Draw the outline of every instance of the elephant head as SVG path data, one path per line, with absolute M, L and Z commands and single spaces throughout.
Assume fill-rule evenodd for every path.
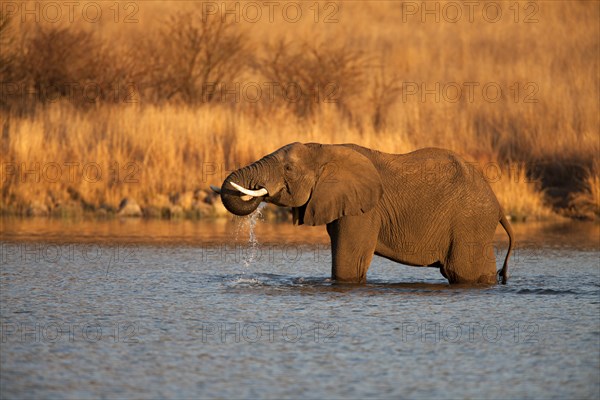
M 295 224 L 319 225 L 326 224 L 346 215 L 359 215 L 372 209 L 378 202 L 383 192 L 383 188 L 380 175 L 371 161 L 351 145 L 332 145 L 291 143 L 255 162 L 230 174 L 223 183 L 220 190 L 222 201 L 227 210 L 236 215 L 247 215 L 253 212 L 262 201 L 293 208 Z

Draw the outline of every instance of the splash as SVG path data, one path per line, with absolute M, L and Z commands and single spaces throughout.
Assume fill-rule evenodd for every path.
M 240 285 L 245 286 L 243 285 L 250 286 L 257 286 L 262 285 L 263 282 L 257 278 L 248 278 L 240 277 L 230 282 L 229 285 L 233 287 L 239 287 Z
M 242 257 L 242 261 L 244 268 L 247 268 L 254 263 L 260 250 L 259 247 L 260 244 L 257 238 L 255 230 L 257 222 L 263 217 L 261 210 L 267 205 L 263 202 L 261 202 L 255 211 L 246 218 L 243 219 L 238 227 L 236 234 L 236 239 L 241 228 L 247 226 L 249 231 L 248 246 L 247 251 L 245 251 Z

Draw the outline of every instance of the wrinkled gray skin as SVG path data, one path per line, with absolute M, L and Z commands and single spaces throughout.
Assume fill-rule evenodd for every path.
M 495 258 L 492 245 L 496 226 L 500 222 L 510 237 L 509 248 L 499 276 L 505 284 L 509 275 L 507 263 L 514 240 L 512 231 L 491 188 L 478 171 L 453 152 L 436 148 L 426 148 L 406 154 L 387 154 L 352 144 L 332 145 L 292 143 L 231 174 L 221 185 L 221 198 L 226 208 L 235 215 L 246 215 L 254 211 L 262 201 L 293 208 L 294 224 L 325 225 L 331 240 L 332 256 L 332 278 L 339 282 L 364 283 L 374 253 L 405 265 L 438 267 L 441 273 L 450 283 L 493 284 L 497 283 Z M 269 195 L 251 198 L 243 195 L 231 185 L 232 181 L 245 188 L 253 190 L 267 189 Z

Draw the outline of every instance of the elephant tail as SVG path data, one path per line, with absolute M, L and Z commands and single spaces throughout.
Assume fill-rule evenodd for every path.
M 511 253 L 514 242 L 514 234 L 512 228 L 503 212 L 499 221 L 502 226 L 508 235 L 509 239 L 508 251 L 507 252 L 502 269 L 500 270 L 499 274 L 502 279 L 501 282 L 502 284 L 506 284 L 508 279 L 509 273 L 508 263 L 509 257 Z

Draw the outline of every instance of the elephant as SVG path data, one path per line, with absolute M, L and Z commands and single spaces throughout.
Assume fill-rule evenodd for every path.
M 239 216 L 251 214 L 262 201 L 291 208 L 295 225 L 325 225 L 331 241 L 332 261 L 331 277 L 335 283 L 365 283 L 367 272 L 374 254 L 405 265 L 436 267 L 450 284 L 478 284 L 491 285 L 509 280 L 508 260 L 514 243 L 513 230 L 489 184 L 479 170 L 452 151 L 439 148 L 425 148 L 404 154 L 390 154 L 353 144 L 296 143 L 287 145 L 245 167 L 234 171 L 225 179 L 220 188 L 212 186 L 213 190 L 220 193 L 223 204 L 228 211 Z M 497 274 L 493 243 L 494 233 L 499 222 L 509 237 L 508 250 L 501 270 Z

